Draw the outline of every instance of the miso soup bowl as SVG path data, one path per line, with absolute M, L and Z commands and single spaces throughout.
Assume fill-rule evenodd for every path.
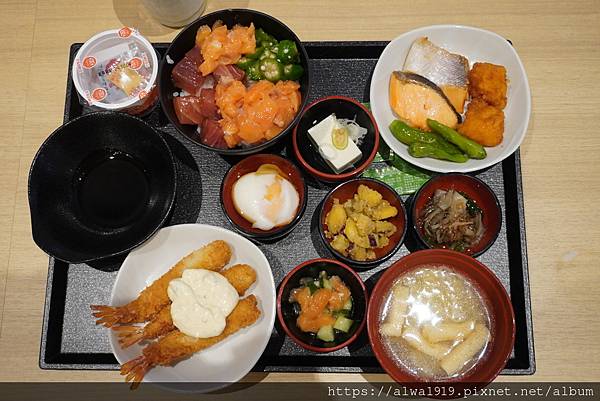
M 480 387 L 493 381 L 505 366 L 513 348 L 515 336 L 515 321 L 513 308 L 505 288 L 493 271 L 472 257 L 455 251 L 444 249 L 431 249 L 414 252 L 398 260 L 384 272 L 372 291 L 367 313 L 367 325 L 369 340 L 374 353 L 384 370 L 397 382 L 421 388 L 434 382 L 446 388 L 446 394 L 432 394 L 438 398 L 455 398 L 460 391 L 475 384 Z M 414 374 L 401 364 L 395 361 L 386 349 L 383 338 L 379 330 L 386 300 L 394 284 L 400 277 L 425 265 L 443 265 L 468 279 L 479 293 L 490 315 L 490 343 L 479 361 L 471 368 L 457 378 L 441 379 L 436 380 Z M 456 392 L 450 395 L 450 387 Z

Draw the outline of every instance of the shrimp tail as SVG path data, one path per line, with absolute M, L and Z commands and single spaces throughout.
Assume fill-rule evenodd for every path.
M 111 328 L 118 332 L 118 341 L 122 348 L 127 348 L 143 340 L 144 338 L 144 328 L 136 326 L 115 326 Z
M 133 390 L 137 388 L 143 379 L 145 375 L 152 367 L 151 363 L 143 356 L 140 356 L 122 365 L 120 372 L 121 375 L 125 376 L 125 382 L 131 382 L 131 389 Z
M 122 308 L 118 307 L 114 307 L 103 305 L 90 305 L 93 312 L 92 315 L 97 318 L 96 323 L 104 326 L 110 328 L 124 319 L 124 312 Z

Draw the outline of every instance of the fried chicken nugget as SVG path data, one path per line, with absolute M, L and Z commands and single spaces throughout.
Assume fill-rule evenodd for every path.
M 503 139 L 504 125 L 504 114 L 502 110 L 488 104 L 483 99 L 475 98 L 469 103 L 464 122 L 458 126 L 458 131 L 469 138 L 484 146 L 495 146 L 501 143 Z
M 227 264 L 231 257 L 231 249 L 225 241 L 216 240 L 193 252 L 186 256 L 158 279 L 144 289 L 136 299 L 125 305 L 120 306 L 92 305 L 93 316 L 97 318 L 96 324 L 101 324 L 108 328 L 117 324 L 138 323 L 149 320 L 170 302 L 167 293 L 167 289 L 170 281 L 176 278 L 180 278 L 184 270 L 190 268 L 196 268 L 217 271 Z
M 469 82 L 468 89 L 470 96 L 474 99 L 478 98 L 483 100 L 489 104 L 497 107 L 501 110 L 505 108 L 507 103 L 507 87 L 506 70 L 504 66 L 487 63 L 475 63 L 468 74 L 468 78 Z

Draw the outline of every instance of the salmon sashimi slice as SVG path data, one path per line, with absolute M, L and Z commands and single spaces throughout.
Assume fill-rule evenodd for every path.
M 335 323 L 335 319 L 330 313 L 326 313 L 325 309 L 327 306 L 333 292 L 331 289 L 322 288 L 315 291 L 312 295 L 308 286 L 294 290 L 292 296 L 293 300 L 299 303 L 301 310 L 296 322 L 301 331 L 308 332 L 312 332 L 316 333 L 323 326 Z
M 206 25 L 199 28 L 196 37 L 196 45 L 200 48 L 202 56 L 204 60 L 198 69 L 204 77 L 213 72 L 218 66 L 234 64 L 240 59 L 242 54 L 247 54 L 254 53 L 256 49 L 255 32 L 253 23 L 248 27 L 237 25 L 230 30 L 224 25 L 214 24 L 212 29 Z
M 348 288 L 338 276 L 333 276 L 329 279 L 333 289 L 333 292 L 330 298 L 328 303 L 328 307 L 332 310 L 339 310 L 343 308 L 346 302 L 350 299 L 351 295 L 350 291 Z
M 456 111 L 448 99 L 441 90 L 434 83 L 419 75 L 412 73 L 394 71 L 390 78 L 389 96 L 391 108 L 398 117 L 406 122 L 413 127 L 423 130 L 429 131 L 430 129 L 427 124 L 427 119 L 432 119 L 453 128 L 457 126 L 461 121 L 461 116 Z
M 225 140 L 230 148 L 242 143 L 252 144 L 273 138 L 281 132 L 294 118 L 299 111 L 301 100 L 298 83 L 293 81 L 280 81 L 274 84 L 266 80 L 261 80 L 247 88 L 239 81 L 234 81 L 227 83 L 218 83 L 216 90 L 216 102 L 223 118 L 219 121 L 225 134 Z

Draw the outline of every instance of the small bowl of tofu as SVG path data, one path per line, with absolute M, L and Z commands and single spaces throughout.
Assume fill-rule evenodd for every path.
M 323 201 L 319 216 L 319 231 L 321 238 L 328 249 L 335 257 L 355 268 L 362 269 L 371 268 L 388 259 L 397 252 L 404 240 L 407 228 L 407 214 L 403 201 L 396 191 L 385 183 L 375 179 L 367 178 L 356 178 L 341 184 L 330 191 Z
M 380 137 L 378 129 L 374 119 L 369 110 L 361 103 L 353 98 L 341 96 L 330 96 L 315 101 L 307 106 L 293 132 L 292 140 L 294 153 L 299 163 L 305 170 L 319 181 L 329 183 L 338 183 L 357 177 L 371 164 L 378 150 Z

